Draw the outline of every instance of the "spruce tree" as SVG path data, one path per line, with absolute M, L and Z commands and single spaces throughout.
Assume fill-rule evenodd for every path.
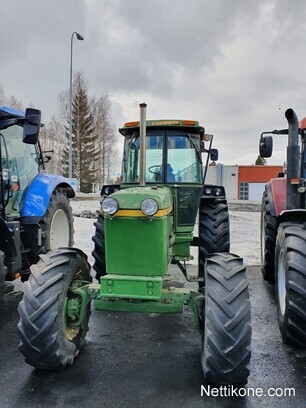
M 95 147 L 95 138 L 93 124 L 93 117 L 90 111 L 87 94 L 83 86 L 81 78 L 77 77 L 72 106 L 72 176 L 78 179 L 81 192 L 91 192 L 92 184 L 95 180 L 95 163 L 99 157 Z
M 267 162 L 265 158 L 262 158 L 259 154 L 255 162 L 255 165 L 266 165 Z

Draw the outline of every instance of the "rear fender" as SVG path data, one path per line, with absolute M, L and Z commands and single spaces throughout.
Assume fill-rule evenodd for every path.
M 281 213 L 281 212 L 285 211 L 287 207 L 286 202 L 286 193 L 287 189 L 286 184 L 286 178 L 275 178 L 270 180 L 266 185 L 266 191 L 269 199 L 271 215 L 278 217 Z
M 37 222 L 43 217 L 46 212 L 49 205 L 50 200 L 53 193 L 56 188 L 62 188 L 66 189 L 67 197 L 72 199 L 75 195 L 73 188 L 65 177 L 60 176 L 48 174 L 38 174 L 31 182 L 28 186 L 24 193 L 21 201 L 20 210 L 20 216 L 24 218 L 27 217 L 28 221 L 33 220 L 33 222 Z
M 296 209 L 292 210 L 288 210 L 282 211 L 278 218 L 277 219 L 277 228 L 281 223 L 288 222 L 297 222 L 301 223 L 301 224 L 306 222 L 306 210 L 304 209 Z
M 225 199 L 226 197 L 225 189 L 224 186 L 214 185 L 209 185 L 205 184 L 204 186 L 203 193 L 201 200 L 206 199 L 204 200 L 211 199 L 221 199 L 219 198 Z

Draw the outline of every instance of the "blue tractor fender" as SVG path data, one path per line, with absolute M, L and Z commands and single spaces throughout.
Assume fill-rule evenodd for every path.
M 65 177 L 56 175 L 43 173 L 36 176 L 34 178 L 29 184 L 24 192 L 20 205 L 20 217 L 34 217 L 35 220 L 42 218 L 46 212 L 52 195 L 55 189 L 59 187 L 66 189 L 68 199 L 69 198 L 73 198 L 75 194 L 74 190 Z

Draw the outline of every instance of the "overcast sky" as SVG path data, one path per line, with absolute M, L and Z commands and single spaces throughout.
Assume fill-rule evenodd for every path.
M 125 121 L 139 119 L 139 103 L 147 102 L 147 118 L 190 119 L 198 120 L 208 132 L 214 134 L 214 147 L 219 148 L 219 161 L 225 164 L 253 164 L 258 154 L 258 142 L 261 131 L 287 127 L 284 112 L 289 107 L 294 108 L 300 119 L 306 115 L 306 9 L 304 0 L 57 0 L 10 0 L 1 5 L 0 44 L 0 80 L 7 96 L 13 95 L 25 104 L 32 103 L 42 110 L 46 122 L 57 110 L 57 97 L 59 92 L 69 88 L 70 40 L 72 32 L 76 31 L 84 35 L 84 41 L 73 41 L 73 69 L 84 73 L 89 83 L 89 93 L 99 94 L 108 93 L 112 102 L 112 115 L 115 126 L 120 127 Z M 274 155 L 267 164 L 283 163 L 285 143 L 283 139 L 274 145 Z

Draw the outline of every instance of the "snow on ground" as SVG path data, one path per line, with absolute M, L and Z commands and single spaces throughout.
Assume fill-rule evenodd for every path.
M 79 213 L 82 211 L 87 210 L 94 212 L 100 209 L 100 202 L 99 198 L 95 200 L 91 199 L 92 200 L 71 200 L 70 203 L 71 206 L 74 214 Z
M 95 230 L 94 224 L 95 220 L 93 219 L 82 218 L 78 217 L 74 217 L 74 227 L 75 231 L 74 242 L 74 247 L 81 249 L 88 257 L 88 260 L 91 265 L 93 265 L 94 260 L 91 254 L 94 244 L 92 240 Z
M 237 211 L 230 211 L 231 252 L 236 254 L 243 258 L 245 265 L 260 265 L 260 213 L 256 211 L 255 212 Z M 90 264 L 93 264 L 93 259 L 91 253 L 93 249 L 93 245 L 92 236 L 94 235 L 95 229 L 93 224 L 96 220 L 84 218 L 74 217 L 75 238 L 75 242 L 74 246 L 83 250 L 88 255 Z M 89 210 L 94 212 L 100 208 L 99 200 L 72 200 L 71 205 L 75 214 L 85 210 Z M 189 263 L 196 264 L 197 262 L 197 248 L 191 248 L 191 255 L 195 258 Z
M 230 251 L 244 258 L 244 263 L 247 265 L 259 265 L 261 261 L 260 258 L 260 212 L 250 212 L 230 211 L 230 221 L 231 243 Z
M 83 250 L 87 254 L 89 263 L 93 265 L 94 260 L 91 254 L 93 247 L 93 243 L 92 238 L 95 232 L 95 227 L 94 225 L 95 219 L 82 218 L 74 216 L 74 227 L 75 231 L 74 240 L 74 246 Z M 100 202 L 99 197 L 95 200 L 71 200 L 70 203 L 74 215 L 86 210 L 90 211 L 94 213 L 100 209 Z

